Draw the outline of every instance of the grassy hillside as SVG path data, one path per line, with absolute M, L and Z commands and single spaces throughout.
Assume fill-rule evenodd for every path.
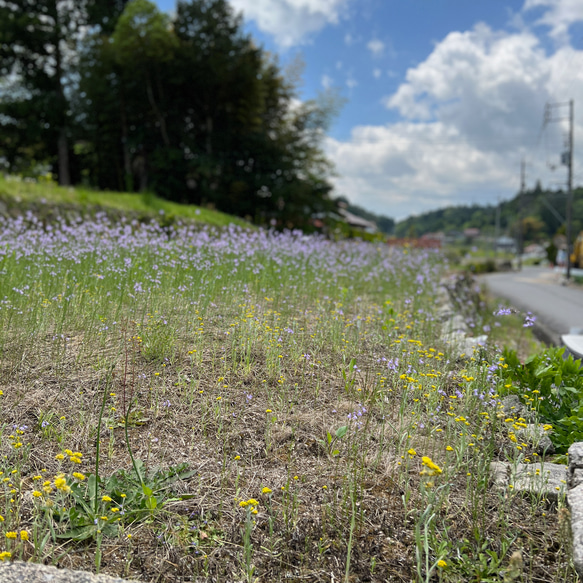
M 41 206 L 68 210 L 74 208 L 91 213 L 98 210 L 111 211 L 125 214 L 129 216 L 152 217 L 162 214 L 166 216 L 196 221 L 217 226 L 225 226 L 232 223 L 237 225 L 251 227 L 250 223 L 238 217 L 194 205 L 184 205 L 164 200 L 151 193 L 134 194 L 136 193 L 102 192 L 80 187 L 60 187 L 51 181 L 37 182 L 24 181 L 14 177 L 0 175 L 0 212 L 13 211 L 9 214 L 14 214 L 14 209 L 24 210 Z

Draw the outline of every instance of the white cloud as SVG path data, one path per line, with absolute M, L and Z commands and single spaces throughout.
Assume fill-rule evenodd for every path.
M 367 45 L 367 47 L 375 57 L 381 56 L 385 48 L 385 44 L 381 41 L 377 39 L 372 39 Z
M 243 12 L 245 18 L 255 21 L 259 29 L 274 36 L 275 40 L 280 47 L 287 48 L 302 43 L 310 35 L 320 30 L 329 24 L 338 24 L 350 0 L 229 0 L 235 9 Z
M 378 79 L 381 77 L 382 73 L 381 69 L 375 68 L 373 71 L 373 76 L 376 78 L 374 79 Z
M 499 196 L 512 196 L 517 192 L 519 163 L 522 156 L 547 155 L 535 147 L 542 120 L 544 105 L 546 101 L 564 101 L 571 96 L 583 96 L 583 52 L 566 45 L 550 55 L 546 53 L 537 37 L 525 30 L 518 33 L 496 32 L 482 24 L 469 31 L 451 33 L 437 45 L 427 59 L 407 72 L 406 79 L 395 92 L 384 100 L 385 105 L 402 116 L 401 122 L 382 126 L 357 126 L 347 141 L 327 140 L 326 150 L 342 175 L 335 180 L 337 192 L 366 207 L 398 218 L 450 204 L 491 203 Z M 543 159 L 531 166 L 531 181 L 539 177 L 548 182 L 548 171 Z M 583 142 L 583 121 L 577 121 L 575 144 Z M 564 167 L 553 179 L 563 179 Z M 559 142 L 557 156 L 562 146 Z
M 358 82 L 351 76 L 349 76 L 346 81 L 346 84 L 349 89 L 352 89 L 358 86 Z
M 351 46 L 354 42 L 354 38 L 353 37 L 350 33 L 346 33 L 344 37 L 344 42 L 347 46 Z
M 553 38 L 563 43 L 567 43 L 569 39 L 569 28 L 573 23 L 583 21 L 583 2 L 580 0 L 525 0 L 523 8 L 523 13 L 541 7 L 546 9 L 537 24 L 549 26 L 551 30 L 550 33 Z
M 333 84 L 333 79 L 327 75 L 323 74 L 321 80 L 321 84 L 324 89 L 329 89 Z

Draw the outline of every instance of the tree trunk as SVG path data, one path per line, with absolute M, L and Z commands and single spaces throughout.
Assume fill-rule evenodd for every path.
M 67 124 L 66 120 L 67 116 L 67 103 L 62 82 L 63 72 L 62 68 L 61 35 L 58 7 L 55 2 L 54 8 L 55 26 L 55 39 L 54 43 L 56 64 L 55 71 L 57 97 L 57 101 L 59 109 L 58 115 L 60 119 L 60 124 L 57 148 L 58 160 L 58 164 L 59 184 L 63 186 L 71 186 L 67 129 Z
M 58 164 L 59 184 L 62 186 L 70 186 L 71 184 L 69 162 L 68 140 L 66 130 L 66 128 L 61 128 L 59 132 L 58 143 Z
M 170 147 L 170 141 L 167 133 L 166 124 L 164 117 L 156 104 L 149 73 L 146 78 L 146 88 L 149 101 L 152 108 L 160 126 L 160 130 L 165 147 Z
M 120 114 L 122 141 L 123 162 L 124 168 L 124 186 L 126 191 L 133 192 L 134 188 L 133 174 L 131 165 L 131 161 L 128 143 L 128 128 L 124 93 L 122 85 L 120 96 Z

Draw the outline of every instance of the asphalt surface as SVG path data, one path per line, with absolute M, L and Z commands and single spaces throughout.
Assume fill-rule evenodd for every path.
M 538 318 L 534 329 L 544 341 L 557 345 L 563 344 L 560 339 L 561 334 L 576 333 L 583 333 L 583 287 L 570 284 L 565 285 L 565 279 L 562 273 L 547 267 L 525 267 L 519 272 L 505 272 L 489 274 L 480 276 L 480 280 L 485 284 L 491 295 L 508 300 L 514 307 L 522 311 L 530 311 Z

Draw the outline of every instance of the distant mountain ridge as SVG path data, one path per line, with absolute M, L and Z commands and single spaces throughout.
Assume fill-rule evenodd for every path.
M 517 231 L 519 211 L 521 205 L 525 236 L 525 241 L 552 237 L 555 233 L 564 229 L 564 219 L 566 212 L 566 192 L 561 190 L 555 191 L 544 191 L 538 184 L 534 189 L 525 191 L 521 197 L 517 194 L 513 199 L 500 202 L 499 234 L 514 235 Z M 409 217 L 395 224 L 394 234 L 399 237 L 418 237 L 428 233 L 441 232 L 447 233 L 454 231 L 462 232 L 469 228 L 478 228 L 483 235 L 495 235 L 497 205 L 473 205 L 452 206 Z M 583 187 L 577 187 L 573 193 L 573 235 L 583 230 Z

